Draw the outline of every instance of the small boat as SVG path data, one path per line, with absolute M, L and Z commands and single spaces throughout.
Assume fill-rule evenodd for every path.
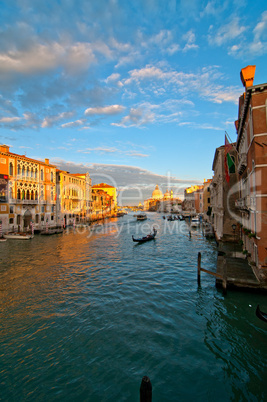
M 141 243 L 155 239 L 156 233 L 157 235 L 157 231 L 154 227 L 153 230 L 153 232 L 148 235 L 141 238 L 137 238 L 137 239 L 132 236 L 133 241 L 136 242 Z
M 20 232 L 11 232 L 13 233 L 8 233 L 4 235 L 5 240 L 6 239 L 19 240 L 28 240 L 33 238 L 35 236 L 32 234 Z
M 7 239 L 3 237 L 0 237 L 0 242 L 4 242 L 8 240 Z
M 267 313 L 262 312 L 260 309 L 259 305 L 257 305 L 256 312 L 256 316 L 260 319 L 265 322 L 267 322 Z
M 143 213 L 136 215 L 137 221 L 142 221 L 147 219 L 147 215 Z
M 191 227 L 196 227 L 200 226 L 200 221 L 198 217 L 194 217 L 196 218 L 192 218 L 191 223 Z

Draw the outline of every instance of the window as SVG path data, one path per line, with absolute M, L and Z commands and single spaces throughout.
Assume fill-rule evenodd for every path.
M 13 224 L 14 223 L 14 219 L 13 218 L 9 218 L 9 224 Z
M 41 207 L 41 212 L 44 213 L 44 206 Z
M 9 175 L 12 176 L 13 176 L 13 164 L 14 163 L 10 162 L 9 167 Z
M 207 202 L 210 203 L 210 198 L 209 199 L 208 197 Z
M 44 180 L 44 173 L 42 168 L 41 173 L 41 180 Z
M 54 219 L 54 216 L 52 214 L 51 216 L 51 221 L 55 220 Z
M 53 183 L 53 172 L 51 172 L 51 180 Z
M 13 214 L 14 212 L 14 206 L 10 206 L 10 214 Z

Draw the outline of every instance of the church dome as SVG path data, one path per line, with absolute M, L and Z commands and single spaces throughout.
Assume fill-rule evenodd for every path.
M 152 198 L 155 199 L 161 199 L 162 197 L 162 193 L 159 189 L 158 185 L 156 185 L 155 189 L 152 194 Z
M 168 190 L 167 190 L 164 195 L 165 200 L 166 199 L 170 199 L 171 197 L 171 192 Z

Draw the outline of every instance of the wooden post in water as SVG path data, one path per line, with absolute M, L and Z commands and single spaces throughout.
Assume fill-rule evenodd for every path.
M 198 252 L 198 286 L 200 286 L 201 282 L 201 276 L 200 278 L 201 270 L 201 254 L 202 253 Z
M 142 379 L 142 381 L 140 387 L 140 402 L 152 402 L 152 385 L 150 380 L 148 376 L 144 376 Z
M 226 260 L 224 257 L 223 262 L 223 277 L 222 284 L 223 290 L 223 294 L 226 295 L 227 291 L 227 269 Z

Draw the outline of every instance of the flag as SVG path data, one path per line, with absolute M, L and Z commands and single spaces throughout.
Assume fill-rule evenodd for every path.
M 230 154 L 230 152 L 233 148 L 233 147 L 229 142 L 226 136 L 225 134 L 225 140 L 224 157 L 225 175 L 225 177 L 228 184 L 230 180 L 230 173 L 235 173 L 235 166 L 234 161 Z

